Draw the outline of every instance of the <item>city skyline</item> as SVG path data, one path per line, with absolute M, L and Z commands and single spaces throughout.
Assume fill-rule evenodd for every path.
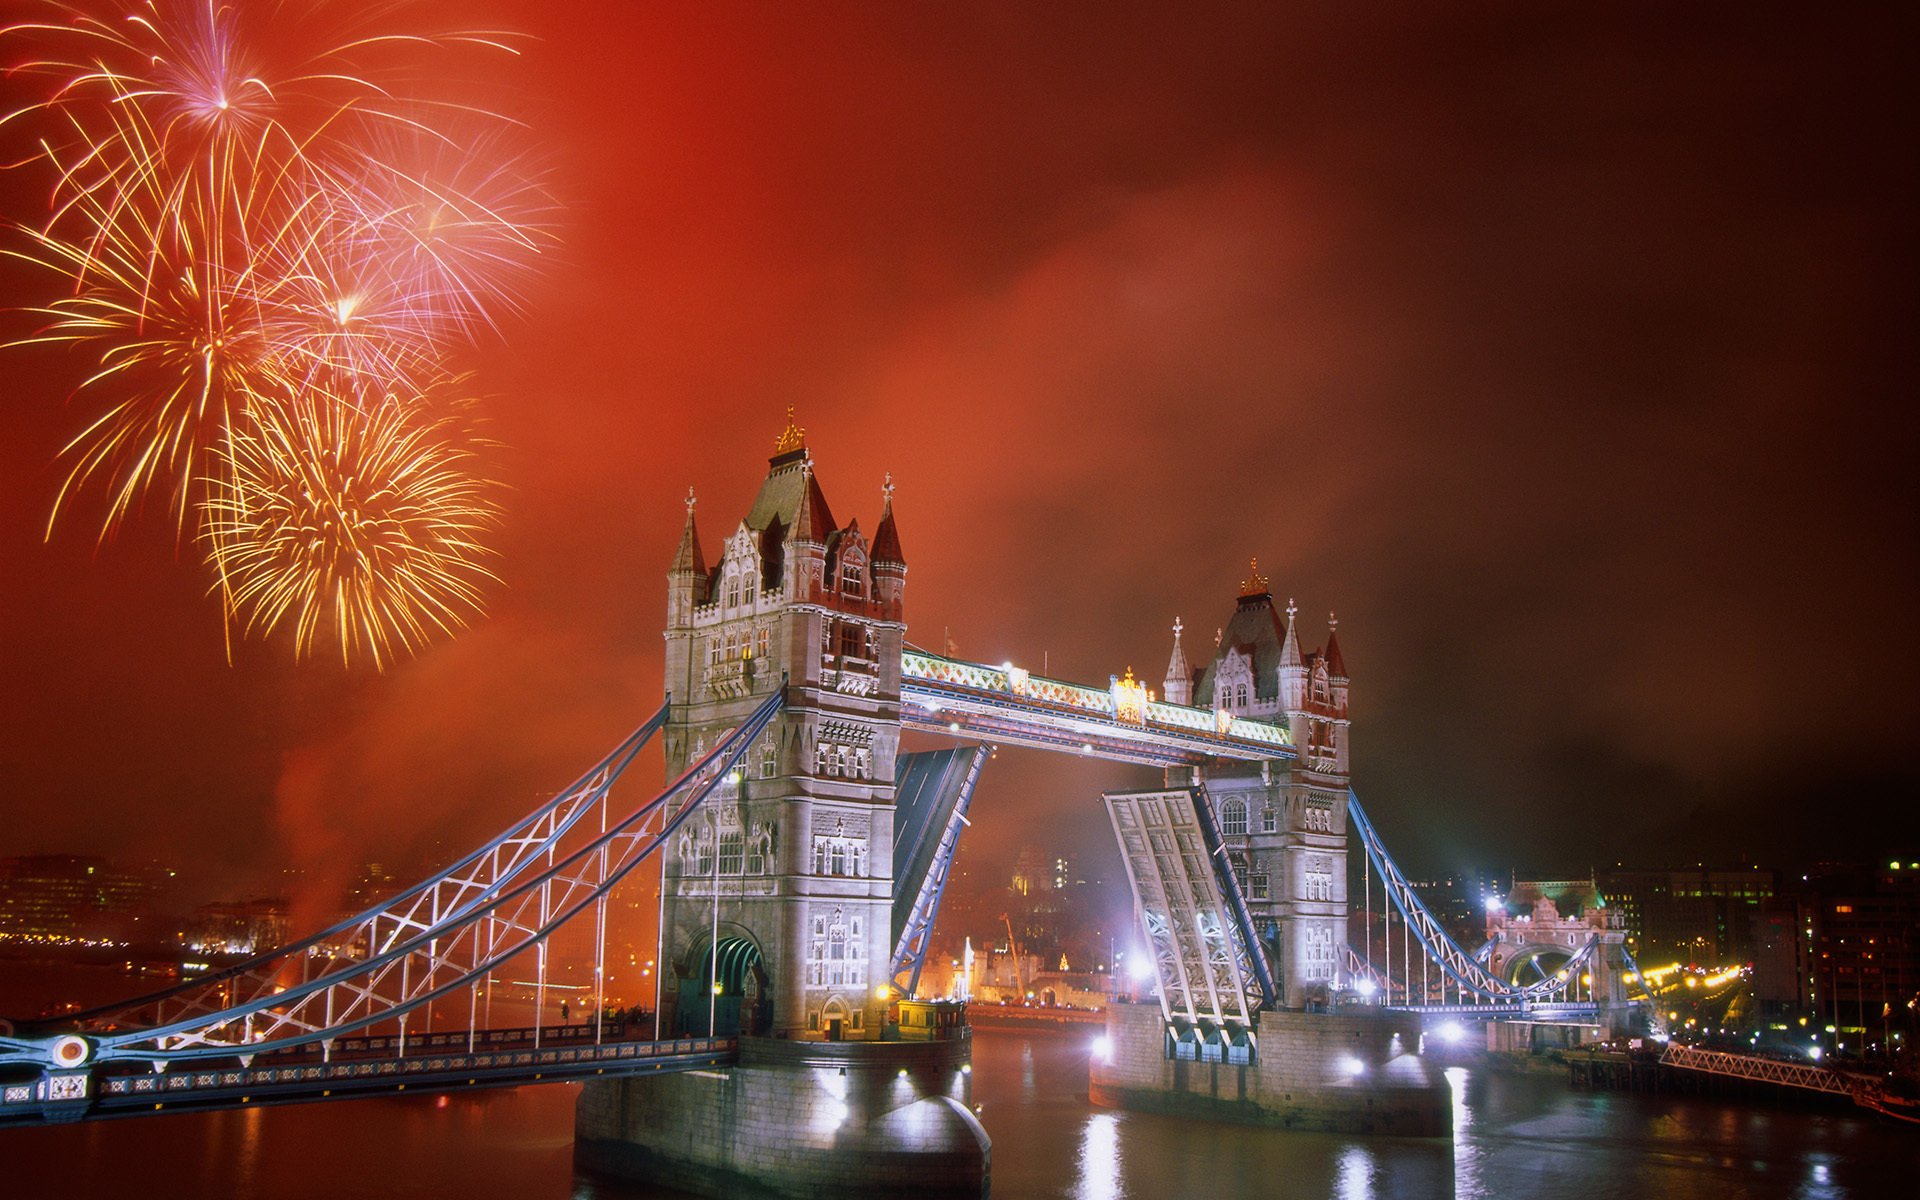
M 532 36 L 503 86 L 550 148 L 562 243 L 519 317 L 471 356 L 511 488 L 489 616 L 381 674 L 294 660 L 285 640 L 225 643 L 207 579 L 154 504 L 98 549 L 88 527 L 42 532 L 79 411 L 66 403 L 79 364 L 52 351 L 10 351 L 0 593 L 9 616 L 0 775 L 14 817 L 0 850 L 195 856 L 239 886 L 262 864 L 325 872 L 369 844 L 465 846 L 564 783 L 658 704 L 664 576 L 689 485 L 716 522 L 742 510 L 792 402 L 837 505 L 871 529 L 889 470 L 912 577 L 908 639 L 1096 684 L 1128 668 L 1157 688 L 1178 617 L 1198 662 L 1255 556 L 1317 645 L 1334 610 L 1354 679 L 1355 785 L 1413 860 L 1437 872 L 1506 858 L 1543 867 L 1670 858 L 1870 857 L 1886 839 L 1913 846 L 1913 511 L 1899 481 L 1914 429 L 1898 353 L 1911 181 L 1894 51 L 1868 16 L 1632 19 L 1499 8 L 1422 27 L 1398 13 L 1131 15 L 1046 27 L 1010 8 L 977 15 L 824 11 L 816 17 L 603 6 L 581 17 L 502 3 L 481 14 Z M 983 778 L 978 836 L 1007 855 L 1042 822 L 1082 822 L 1081 851 L 1110 841 L 1093 800 L 1128 773 L 1008 753 Z M 8 262 L 0 301 L 30 303 L 32 276 Z M 33 211 L 7 179 L 8 215 Z

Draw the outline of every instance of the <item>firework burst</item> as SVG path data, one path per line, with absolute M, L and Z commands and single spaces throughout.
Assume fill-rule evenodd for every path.
M 453 632 L 482 609 L 482 585 L 494 578 L 479 562 L 487 552 L 482 539 L 500 516 L 491 485 L 474 476 L 458 430 L 445 420 L 424 420 L 408 406 L 376 401 L 357 405 L 328 397 L 260 407 L 212 455 L 222 468 L 210 477 L 200 534 L 217 569 L 224 600 L 248 633 L 291 625 L 297 655 L 309 654 L 320 641 L 337 642 L 344 664 L 363 656 L 379 667 L 441 633 Z
M 43 19 L 0 28 L 0 43 L 33 47 L 11 73 L 49 81 L 41 100 L 0 118 L 0 130 L 34 138 L 26 163 L 50 168 L 50 211 L 11 253 L 57 273 L 61 292 L 36 308 L 44 327 L 18 344 L 64 344 L 97 361 L 75 395 L 104 402 L 63 453 L 69 464 L 48 531 L 86 490 L 105 486 L 104 539 L 154 487 L 167 483 L 178 528 L 196 522 L 230 610 L 250 632 L 292 623 L 298 654 L 310 652 L 322 627 L 338 634 L 344 656 L 383 663 L 478 608 L 480 534 L 495 511 L 444 417 L 410 410 L 447 380 L 447 357 L 510 308 L 546 236 L 538 220 L 548 210 L 524 158 L 507 147 L 506 120 L 460 103 L 426 98 L 408 66 L 423 52 L 479 45 L 507 50 L 499 35 L 466 33 L 429 37 L 373 30 L 354 6 L 320 1 L 234 5 L 212 0 L 49 1 Z M 331 21 L 335 31 L 316 55 L 291 44 L 284 31 L 309 32 Z M 307 557 L 287 553 L 289 529 L 309 529 Z M 380 520 L 349 521 L 335 502 Z

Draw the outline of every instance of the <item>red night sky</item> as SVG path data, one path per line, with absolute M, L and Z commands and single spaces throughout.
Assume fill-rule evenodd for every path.
M 913 639 L 1098 682 L 1130 665 L 1158 684 L 1176 614 L 1208 644 L 1254 554 L 1316 645 L 1334 608 L 1353 681 L 1355 782 L 1400 857 L 1417 871 L 1473 863 L 1578 870 L 1594 862 L 1861 854 L 1920 842 L 1914 795 L 1916 553 L 1912 360 L 1915 182 L 1910 13 L 1665 5 L 1093 5 L 492 3 L 415 11 L 421 24 L 498 25 L 532 37 L 520 60 L 490 66 L 489 102 L 526 122 L 550 169 L 560 239 L 520 313 L 471 353 L 511 488 L 488 616 L 383 675 L 294 658 L 284 638 L 227 646 L 205 568 L 156 503 L 99 548 L 85 519 L 41 535 L 59 481 L 58 448 L 90 419 L 74 355 L 7 352 L 0 446 L 0 851 L 167 855 L 237 889 L 288 863 L 319 870 L 468 843 L 572 778 L 658 704 L 666 569 L 691 484 L 709 547 L 743 514 L 792 402 L 837 515 L 873 527 L 884 472 L 894 472 Z M 982 787 L 973 837 L 1000 859 L 1023 841 L 1087 850 L 1110 840 L 1091 798 L 1125 774 L 1029 753 L 1001 755 Z M 0 268 L 0 302 L 36 303 L 40 282 L 17 265 Z M 8 218 L 33 221 L 45 199 L 11 186 Z

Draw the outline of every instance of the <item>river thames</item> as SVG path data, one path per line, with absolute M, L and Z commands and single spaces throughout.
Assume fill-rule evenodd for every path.
M 1920 1157 L 1920 1132 L 1865 1115 L 1571 1089 L 1561 1073 L 1518 1075 L 1452 1067 L 1456 1132 L 1452 1141 L 1291 1133 L 1098 1109 L 1086 1102 L 1086 1038 L 996 1031 L 976 1032 L 975 1098 L 993 1142 L 993 1195 L 1001 1200 L 1056 1197 L 1089 1200 L 1297 1196 L 1346 1200 L 1558 1196 L 1611 1200 L 1661 1200 L 1871 1198 L 1910 1194 Z M 67 1127 L 0 1131 L 6 1195 L 23 1196 L 140 1196 L 152 1200 L 514 1197 L 518 1200 L 666 1200 L 681 1194 L 628 1186 L 577 1174 L 571 1160 L 573 1084 L 542 1087 L 133 1119 Z

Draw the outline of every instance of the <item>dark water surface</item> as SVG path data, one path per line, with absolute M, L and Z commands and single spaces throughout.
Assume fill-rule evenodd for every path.
M 1086 1102 L 1085 1038 L 992 1031 L 976 1033 L 975 1097 L 993 1141 L 995 1198 L 1056 1197 L 1090 1200 L 1247 1197 L 1427 1198 L 1517 1197 L 1664 1200 L 1868 1198 L 1920 1196 L 1920 1130 L 1862 1116 L 1571 1090 L 1560 1075 L 1513 1076 L 1452 1069 L 1457 1134 L 1453 1141 L 1361 1138 L 1277 1132 L 1096 1109 Z M 0 1131 L 0 1197 L 138 1196 L 143 1200 L 514 1197 L 518 1200 L 661 1200 L 670 1195 L 575 1176 L 571 1160 L 572 1084 L 447 1096 L 365 1100 L 210 1114 L 166 1115 L 76 1126 Z

